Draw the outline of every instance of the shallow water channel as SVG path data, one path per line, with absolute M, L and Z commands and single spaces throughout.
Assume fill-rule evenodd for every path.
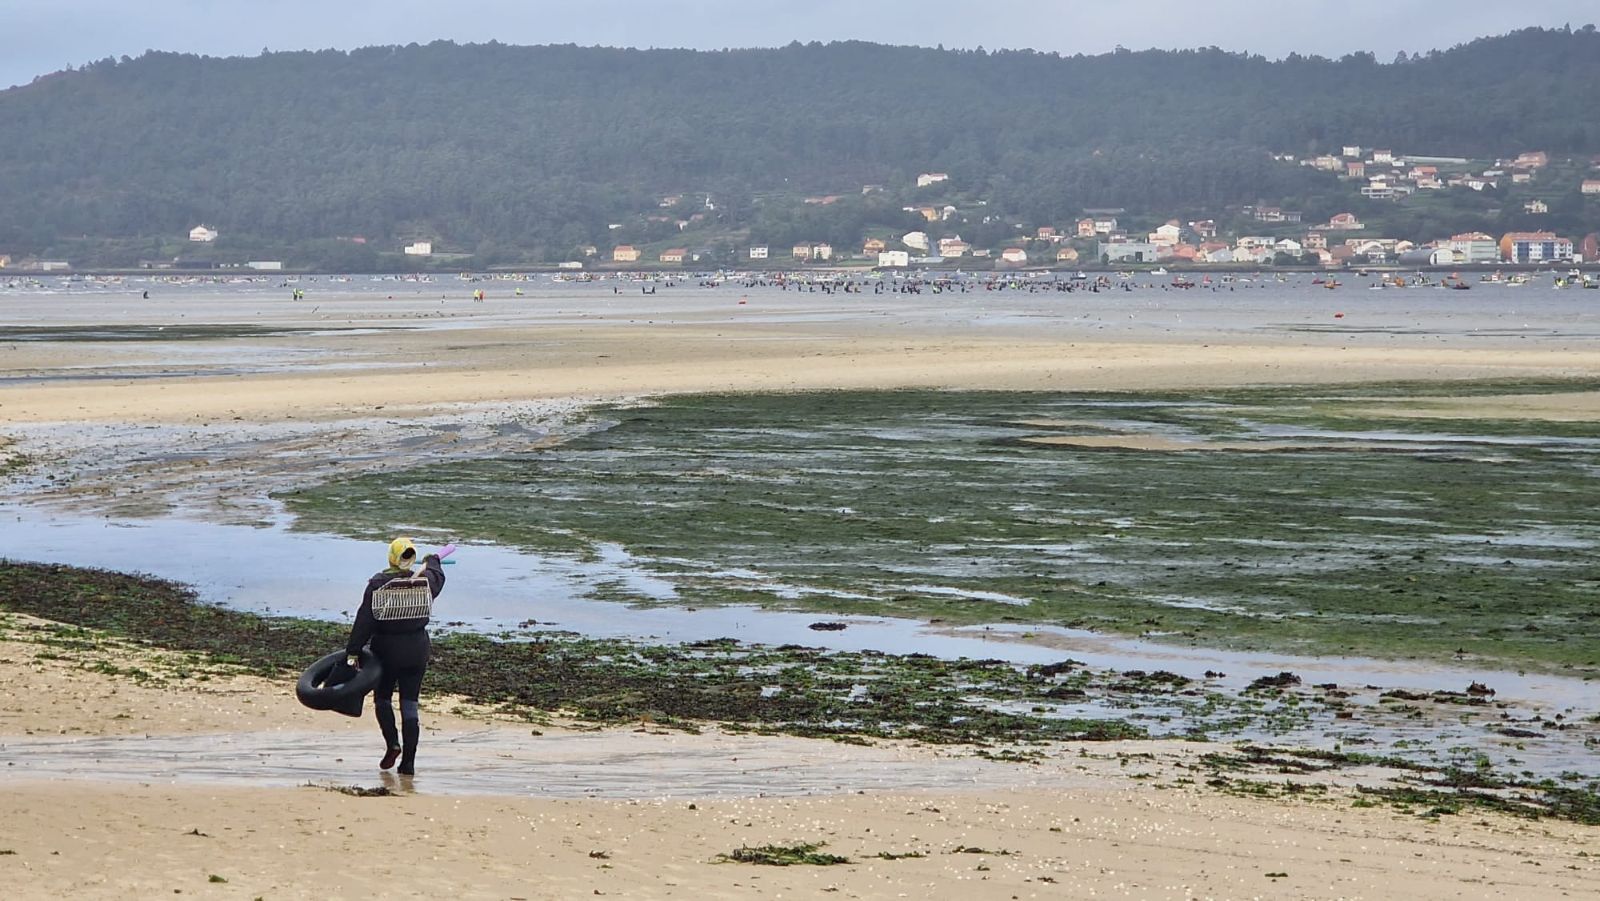
M 1050 663 L 1068 656 L 1094 667 L 1112 669 L 1159 669 L 1198 679 L 1208 670 L 1228 672 L 1218 685 L 1242 687 L 1258 676 L 1290 669 L 1312 681 L 1370 683 L 1419 691 L 1460 690 L 1472 681 L 1492 681 L 1501 695 L 1551 708 L 1600 709 L 1593 682 L 1556 675 L 1359 657 L 1322 657 L 1184 647 L 1058 627 L 1004 624 L 944 627 L 919 620 L 877 616 L 828 616 L 747 606 L 638 606 L 584 597 L 592 587 L 625 582 L 666 602 L 675 599 L 673 585 L 637 566 L 622 548 L 608 547 L 599 561 L 485 545 L 466 545 L 455 554 L 434 618 L 446 630 L 506 633 L 532 620 L 539 627 L 591 636 L 685 643 L 720 638 L 765 645 L 801 644 L 825 649 L 1004 660 L 1020 664 Z M 108 520 L 66 517 L 16 505 L 0 509 L 0 541 L 11 560 L 60 563 L 151 575 L 193 586 L 202 601 L 259 613 L 340 621 L 352 620 L 367 575 L 383 568 L 384 543 L 289 530 L 281 525 L 264 528 L 212 524 L 179 519 Z M 812 630 L 821 621 L 847 624 L 843 630 Z

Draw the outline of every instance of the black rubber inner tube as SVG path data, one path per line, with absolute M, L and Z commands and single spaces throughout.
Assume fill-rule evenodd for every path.
M 327 680 L 339 670 L 348 670 L 344 665 L 345 651 L 341 649 L 319 659 L 301 674 L 296 687 L 296 697 L 306 707 L 317 710 L 328 710 L 354 717 L 361 716 L 365 695 L 371 692 L 382 678 L 382 665 L 370 649 L 363 649 L 360 656 L 360 669 L 345 682 L 329 685 Z

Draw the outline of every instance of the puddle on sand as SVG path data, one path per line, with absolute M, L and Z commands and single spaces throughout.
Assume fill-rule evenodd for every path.
M 345 730 L 323 733 L 255 732 L 179 736 L 58 739 L 8 738 L 0 742 L 0 755 L 8 780 L 94 779 L 167 784 L 222 784 L 253 787 L 311 785 L 377 787 L 439 795 L 498 795 L 564 798 L 592 797 L 618 799 L 749 797 L 993 788 L 1068 787 L 1085 781 L 1063 769 L 998 763 L 967 756 L 909 755 L 895 749 L 858 747 L 782 737 L 617 733 L 534 736 L 523 730 L 489 729 L 444 738 L 425 734 L 419 750 L 417 779 L 402 779 L 378 772 L 375 761 L 382 744 L 374 730 L 355 739 Z

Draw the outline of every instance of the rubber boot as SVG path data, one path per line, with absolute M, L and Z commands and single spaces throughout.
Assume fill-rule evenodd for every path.
M 403 736 L 403 748 L 401 760 L 398 772 L 403 775 L 414 775 L 414 765 L 415 757 L 420 738 L 420 721 L 408 719 L 402 722 Z
M 400 738 L 396 726 L 394 710 L 391 704 L 379 701 L 374 704 L 375 715 L 384 739 L 386 748 L 400 748 Z

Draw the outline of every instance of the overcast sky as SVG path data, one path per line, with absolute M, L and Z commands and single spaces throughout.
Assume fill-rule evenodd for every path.
M 1398 50 L 1424 51 L 1529 26 L 1581 25 L 1600 21 L 1598 0 L 1455 0 L 1449 4 L 1431 0 L 1289 0 L 877 0 L 0 0 L 0 87 L 26 83 L 36 76 L 109 56 L 136 55 L 154 49 L 215 55 L 254 55 L 262 50 L 319 49 L 447 40 L 517 44 L 569 43 L 611 46 L 721 48 L 851 39 L 926 46 L 1008 48 L 1095 54 L 1123 46 L 1133 49 L 1215 46 L 1279 57 L 1291 52 L 1336 56 L 1367 49 L 1387 63 Z

